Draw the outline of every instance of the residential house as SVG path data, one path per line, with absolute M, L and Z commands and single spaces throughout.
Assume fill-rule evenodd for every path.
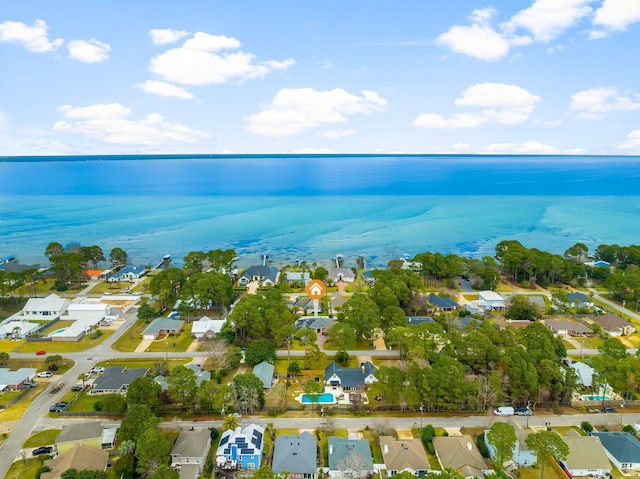
M 35 377 L 38 370 L 34 368 L 20 368 L 16 370 L 11 370 L 7 368 L 0 368 L 0 392 L 11 391 L 17 391 L 25 388 L 25 381 L 32 381 Z
M 572 476 L 594 476 L 599 477 L 607 475 L 611 472 L 611 466 L 601 442 L 599 438 L 595 436 L 576 436 L 563 436 L 562 439 L 569 447 L 570 452 L 565 461 L 566 468 Z
M 285 471 L 289 473 L 289 479 L 317 479 L 318 475 L 318 447 L 315 435 L 305 431 L 299 434 L 284 434 L 277 437 L 275 442 L 273 454 L 272 467 L 273 472 L 277 475 Z
M 265 361 L 263 361 L 254 366 L 252 373 L 259 378 L 262 382 L 265 389 L 271 388 L 273 379 L 274 369 L 274 365 Z
M 593 260 L 583 263 L 588 266 L 595 267 L 609 267 L 611 266 L 609 262 L 602 260 Z
M 239 278 L 239 285 L 244 286 L 251 282 L 260 282 L 264 286 L 274 286 L 278 280 L 279 272 L 278 267 L 272 267 L 260 265 L 256 266 L 252 266 L 246 269 Z
M 67 299 L 62 298 L 55 294 L 51 294 L 44 298 L 30 298 L 25 305 L 19 315 L 20 319 L 31 319 L 51 321 L 59 318 L 67 309 L 70 303 Z M 11 318 L 15 320 L 19 318 Z
M 184 366 L 193 371 L 196 378 L 196 385 L 198 388 L 203 381 L 207 381 L 211 379 L 211 373 L 202 369 L 201 365 L 195 363 L 191 363 Z
M 144 376 L 148 373 L 149 369 L 147 368 L 108 367 L 107 367 L 102 374 L 97 377 L 92 385 L 90 392 L 92 394 L 105 394 L 110 393 L 125 394 L 130 383 L 135 379 L 139 377 Z
M 305 329 L 311 329 L 315 331 L 317 335 L 326 334 L 333 324 L 335 324 L 336 319 L 325 316 L 304 316 L 298 319 L 297 319 L 295 324 L 296 330 Z
M 107 304 L 99 302 L 90 302 L 85 300 L 84 302 L 70 304 L 67 309 L 67 317 L 61 318 L 67 320 L 65 319 L 80 321 L 87 321 L 94 325 L 111 314 L 111 307 Z
M 593 331 L 588 326 L 576 321 L 565 319 L 553 319 L 551 320 L 543 320 L 542 323 L 556 335 L 562 337 L 572 336 L 573 337 L 585 337 L 593 335 Z
M 24 320 L 10 320 L 6 322 L 0 323 L 0 339 L 21 339 L 40 328 L 42 324 L 36 322 L 32 322 Z
M 484 307 L 485 311 L 504 311 L 506 308 L 506 301 L 504 297 L 497 293 L 493 291 L 479 291 L 479 297 L 478 301 L 481 302 Z
M 407 320 L 407 325 L 415 325 L 423 323 L 434 323 L 436 322 L 434 318 L 430 316 L 410 316 L 406 318 Z
M 368 439 L 345 439 L 341 437 L 331 436 L 328 439 L 328 449 L 329 477 L 332 479 L 347 479 L 357 477 L 370 477 L 374 474 L 373 459 Z
M 599 438 L 607 456 L 617 469 L 626 474 L 630 471 L 636 471 L 640 470 L 640 443 L 633 434 L 625 432 L 592 432 L 591 435 Z
M 387 476 L 390 477 L 401 472 L 407 471 L 418 477 L 422 477 L 432 470 L 422 443 L 420 439 L 415 438 L 407 439 L 396 439 L 391 436 L 380 436 L 379 441 L 384 461 Z
M 145 266 L 138 266 L 128 265 L 116 272 L 112 273 L 107 276 L 107 282 L 121 282 L 126 281 L 133 282 L 143 277 L 148 271 Z
M 289 283 L 303 283 L 306 285 L 311 279 L 311 275 L 309 272 L 287 271 L 286 274 L 286 281 Z
M 336 292 L 328 296 L 329 300 L 329 309 L 331 313 L 335 313 L 344 306 L 347 300 L 340 292 Z
M 325 368 L 325 384 L 335 389 L 339 387 L 346 391 L 353 391 L 364 390 L 370 384 L 378 381 L 375 375 L 376 367 L 369 361 L 362 363 L 360 368 L 343 368 L 333 361 Z
M 590 303 L 588 296 L 582 293 L 576 292 L 566 294 L 566 298 L 569 303 L 573 306 L 577 308 L 589 308 L 595 305 L 591 302 Z
M 432 295 L 428 297 L 428 302 L 435 307 L 437 311 L 442 312 L 449 312 L 458 309 L 459 307 L 458 303 L 452 299 L 447 297 Z
M 264 440 L 264 428 L 258 425 L 250 424 L 244 428 L 238 427 L 234 430 L 227 430 L 222 434 L 216 454 L 218 464 L 223 467 L 229 468 L 256 469 L 260 467 L 263 452 Z
M 116 440 L 117 430 L 118 432 L 118 427 L 107 427 L 103 429 L 101 440 L 101 449 L 110 449 L 114 448 Z
M 63 454 L 78 445 L 90 447 L 98 450 L 102 450 L 102 443 L 103 427 L 101 421 L 86 421 L 75 424 L 64 425 L 55 440 L 55 446 L 58 453 Z
M 471 478 L 482 477 L 488 473 L 494 472 L 489 469 L 482 457 L 473 439 L 470 435 L 463 435 L 461 436 L 437 437 L 433 438 L 433 444 L 436 456 L 441 464 L 442 468 L 449 467 L 460 471 L 465 478 Z
M 600 324 L 602 328 L 609 336 L 614 337 L 626 336 L 634 334 L 636 330 L 635 326 L 628 321 L 612 313 L 607 313 L 603 315 L 587 315 L 583 318 L 590 323 L 596 323 Z
M 142 333 L 142 339 L 155 340 L 161 336 L 167 334 L 172 334 L 176 336 L 181 332 L 184 326 L 184 322 L 176 319 L 164 317 L 160 317 L 153 320 L 145 329 Z
M 184 479 L 195 479 L 202 473 L 211 445 L 211 432 L 207 429 L 201 429 L 193 430 L 193 428 L 189 430 L 182 429 L 179 434 L 170 453 L 171 461 L 171 466 L 179 470 L 180 477 Z
M 226 321 L 221 319 L 212 319 L 205 316 L 192 323 L 192 331 L 191 329 L 192 336 L 200 341 L 217 337 Z
M 508 319 L 504 321 L 499 321 L 496 323 L 501 330 L 504 330 L 508 328 L 518 329 L 526 327 L 530 325 L 532 321 L 526 320 L 514 320 Z
M 87 470 L 105 472 L 108 465 L 109 453 L 98 448 L 81 444 L 77 444 L 70 449 L 61 454 L 56 458 L 45 460 L 43 464 L 49 470 L 40 474 L 41 479 L 59 479 L 64 472 L 70 469 L 74 469 L 78 471 Z
M 373 271 L 363 271 L 361 274 L 362 279 L 367 283 L 371 285 L 375 283 L 376 279 L 373 275 Z
M 517 428 L 515 431 L 517 440 L 513 448 L 513 452 L 511 460 L 520 467 L 529 466 L 534 466 L 537 461 L 537 455 L 535 451 L 529 448 L 529 447 L 526 443 L 526 439 L 533 431 Z M 492 460 L 496 454 L 496 449 L 488 440 L 487 433 L 488 435 L 489 430 L 484 430 L 484 441 L 489 452 L 489 456 Z
M 340 282 L 348 282 L 346 283 L 354 282 L 356 278 L 356 275 L 352 269 L 348 268 L 341 267 L 339 268 L 328 268 L 328 278 L 335 283 Z
M 588 388 L 592 386 L 593 380 L 593 376 L 595 372 L 593 368 L 586 364 L 578 361 L 565 361 L 564 364 L 568 367 L 573 368 L 577 376 L 577 384 L 581 385 Z
M 317 312 L 322 312 L 322 304 L 320 301 L 316 301 L 306 296 L 298 296 L 294 302 L 292 306 L 293 309 L 301 312 L 305 315 L 315 314 L 316 310 L 316 303 L 317 305 Z

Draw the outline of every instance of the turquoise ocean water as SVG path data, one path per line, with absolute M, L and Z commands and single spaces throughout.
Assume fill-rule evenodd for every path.
M 640 244 L 640 159 L 633 157 L 495 156 L 241 156 L 225 157 L 184 155 L 161 157 L 46 157 L 0 158 L 0 257 L 15 253 L 23 263 L 46 262 L 42 253 L 50 241 L 98 244 L 107 252 L 116 245 L 125 249 L 134 263 L 153 263 L 169 252 L 177 261 L 190 251 L 234 247 L 245 265 L 258 262 L 261 253 L 270 253 L 276 263 L 292 262 L 296 259 L 327 264 L 340 252 L 353 264 L 357 255 L 364 255 L 370 265 L 384 265 L 389 259 L 431 250 L 474 257 L 493 255 L 497 241 L 516 238 L 526 246 L 560 253 L 579 240 L 593 249 L 600 243 Z

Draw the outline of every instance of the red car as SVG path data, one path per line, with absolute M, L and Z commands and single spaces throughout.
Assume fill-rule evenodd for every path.
M 39 355 L 45 355 L 46 353 L 46 351 L 44 350 L 39 350 L 34 354 Z

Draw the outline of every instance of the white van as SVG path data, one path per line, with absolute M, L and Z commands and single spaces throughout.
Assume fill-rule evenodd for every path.
M 513 407 L 503 406 L 502 407 L 498 407 L 494 412 L 495 415 L 500 416 L 510 416 L 514 415 L 514 411 L 515 412 Z

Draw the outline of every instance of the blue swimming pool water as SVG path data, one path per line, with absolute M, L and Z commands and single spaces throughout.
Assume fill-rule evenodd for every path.
M 317 401 L 312 401 L 311 395 L 306 394 L 302 394 L 301 401 L 305 404 L 315 403 L 322 404 L 330 404 L 334 403 L 334 396 L 330 393 L 324 393 L 319 395 Z
M 606 395 L 583 395 L 581 396 L 583 400 L 589 400 L 587 401 L 594 400 L 609 400 L 611 399 L 610 396 Z
M 51 335 L 51 336 L 55 335 L 60 334 L 66 331 L 66 329 L 64 328 L 62 329 L 57 330 L 49 335 Z

